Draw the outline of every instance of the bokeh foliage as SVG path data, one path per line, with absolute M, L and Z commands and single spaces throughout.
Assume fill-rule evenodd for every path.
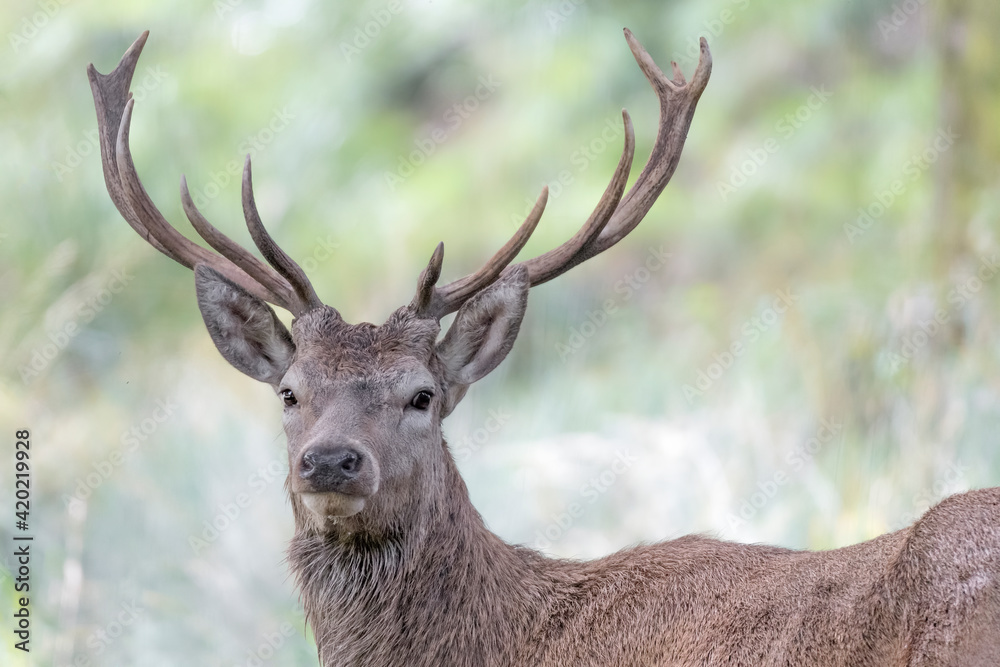
M 137 74 L 131 146 L 150 195 L 186 235 L 176 184 L 183 172 L 210 220 L 243 242 L 238 180 L 228 169 L 251 149 L 261 215 L 290 254 L 306 264 L 318 292 L 351 320 L 379 321 L 411 297 L 416 277 L 438 240 L 446 241 L 445 279 L 471 271 L 503 243 L 545 182 L 553 187 L 548 211 L 525 254 L 542 252 L 572 234 L 591 211 L 615 166 L 621 138 L 600 139 L 630 109 L 642 158 L 652 142 L 657 107 L 619 32 L 628 25 L 663 67 L 673 58 L 690 74 L 698 35 L 708 36 L 716 64 L 673 182 L 635 234 L 606 255 L 534 291 L 520 339 L 505 365 L 475 388 L 446 426 L 478 508 L 501 536 L 565 556 L 595 556 L 629 544 L 696 531 L 799 548 L 832 548 L 903 526 L 947 492 L 1000 484 L 998 282 L 980 266 L 996 261 L 1000 182 L 1000 6 L 990 0 L 617 2 L 290 2 L 251 0 L 173 3 L 15 0 L 2 6 L 2 163 L 0 420 L 8 463 L 15 427 L 33 432 L 33 650 L 30 661 L 1 641 L 0 663 L 16 665 L 175 665 L 316 664 L 283 556 L 292 521 L 282 487 L 285 458 L 279 407 L 270 391 L 231 370 L 212 347 L 195 306 L 192 275 L 146 246 L 119 217 L 104 191 L 85 64 L 108 72 L 142 29 L 152 31 Z M 0 483 L 0 543 L 11 545 L 13 495 L 5 462 Z M 191 544 L 241 496 L 249 501 L 209 544 Z M 0 614 L 15 600 L 8 547 L 0 558 Z M 660 270 L 641 273 L 650 251 L 672 255 Z M 777 317 L 769 309 L 782 289 L 795 303 Z M 618 453 L 636 462 L 612 479 L 608 474 Z M 566 522 L 572 503 L 586 508 Z

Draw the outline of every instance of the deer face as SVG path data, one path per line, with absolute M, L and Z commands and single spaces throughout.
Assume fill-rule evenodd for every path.
M 469 385 L 490 372 L 510 350 L 525 310 L 528 288 L 554 278 L 621 241 L 640 222 L 668 182 L 678 162 L 697 102 L 711 73 L 711 57 L 703 37 L 698 68 L 689 83 L 674 62 L 671 77 L 666 76 L 629 31 L 624 30 L 630 49 L 660 101 L 660 121 L 650 158 L 627 195 L 625 191 L 635 147 L 631 119 L 623 110 L 624 148 L 616 170 L 592 214 L 569 240 L 542 255 L 512 264 L 538 224 L 548 198 L 545 187 L 524 223 L 507 243 L 475 273 L 438 287 L 444 248 L 439 244 L 418 281 L 416 297 L 381 326 L 346 324 L 335 309 L 322 303 L 302 269 L 267 234 L 254 203 L 249 155 L 245 162 L 241 199 L 247 227 L 266 264 L 211 225 L 196 208 L 182 177 L 181 198 L 185 213 L 197 232 L 216 252 L 194 243 L 171 226 L 153 203 L 138 177 L 128 143 L 134 102 L 128 90 L 148 32 L 139 36 L 112 73 L 102 75 L 91 65 L 88 70 L 97 115 L 104 175 L 110 197 L 128 223 L 159 251 L 195 271 L 199 308 L 219 352 L 239 371 L 273 386 L 283 404 L 290 467 L 289 486 L 296 515 L 317 531 L 346 526 L 348 530 L 381 530 L 404 523 L 406 508 L 421 508 L 442 488 L 441 467 L 450 463 L 440 435 L 440 422 L 461 399 Z M 296 317 L 290 333 L 264 301 L 283 307 Z M 444 339 L 437 340 L 440 318 L 458 312 Z
M 411 510 L 424 504 L 427 490 L 439 487 L 449 455 L 441 434 L 441 420 L 454 408 L 470 384 L 496 367 L 512 347 L 526 306 L 528 283 L 525 269 L 512 270 L 463 305 L 447 335 L 438 343 L 440 326 L 436 318 L 424 318 L 411 306 L 400 308 L 382 325 L 346 323 L 335 309 L 323 306 L 308 311 L 294 321 L 290 334 L 269 306 L 210 268 L 199 266 L 195 274 L 199 305 L 210 333 L 222 355 L 243 373 L 272 385 L 282 406 L 289 456 L 288 489 L 306 528 L 316 531 L 383 532 L 400 523 Z

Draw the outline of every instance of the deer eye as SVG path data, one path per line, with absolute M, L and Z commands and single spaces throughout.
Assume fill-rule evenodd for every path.
M 286 406 L 293 406 L 297 404 L 297 400 L 293 393 L 290 389 L 285 389 L 280 392 L 281 398 Z
M 431 392 L 425 390 L 421 390 L 411 399 L 410 406 L 418 410 L 424 411 L 429 407 L 433 396 Z

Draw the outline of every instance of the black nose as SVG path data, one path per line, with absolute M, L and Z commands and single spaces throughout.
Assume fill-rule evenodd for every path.
M 309 482 L 315 492 L 327 492 L 331 491 L 350 492 L 344 488 L 357 478 L 361 472 L 364 464 L 364 456 L 356 450 L 345 446 L 314 446 L 303 455 L 300 467 L 299 476 Z

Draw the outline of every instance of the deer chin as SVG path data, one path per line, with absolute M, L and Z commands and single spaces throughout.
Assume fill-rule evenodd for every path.
M 321 525 L 330 520 L 349 517 L 358 513 L 365 507 L 366 498 L 362 496 L 341 494 L 335 492 L 313 493 L 300 493 L 303 503 L 316 517 Z

